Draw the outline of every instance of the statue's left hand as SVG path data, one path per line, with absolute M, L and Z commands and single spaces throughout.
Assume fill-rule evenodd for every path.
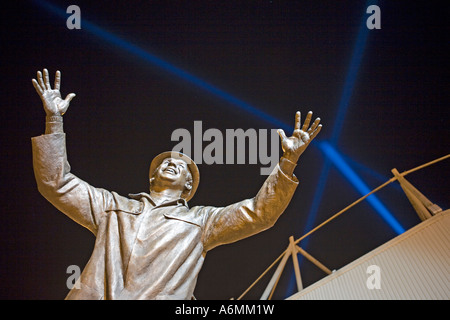
M 282 148 L 284 153 L 283 157 L 294 163 L 297 163 L 299 157 L 306 149 L 311 142 L 317 135 L 320 131 L 322 127 L 320 123 L 320 118 L 317 118 L 310 127 L 310 124 L 312 116 L 312 111 L 308 112 L 307 116 L 303 125 L 300 130 L 300 124 L 301 114 L 298 110 L 296 113 L 294 131 L 291 137 L 286 137 L 284 130 L 280 129 L 278 131 L 279 136 L 280 134 Z

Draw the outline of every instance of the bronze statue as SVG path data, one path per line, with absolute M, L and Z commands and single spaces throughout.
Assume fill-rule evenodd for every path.
M 149 175 L 149 193 L 131 194 L 127 197 L 99 188 L 94 187 L 72 174 L 67 159 L 63 126 L 63 115 L 68 109 L 73 93 L 62 99 L 60 92 L 61 73 L 57 71 L 53 90 L 50 84 L 48 71 L 44 69 L 32 82 L 43 103 L 46 114 L 46 125 L 45 134 L 32 138 L 34 172 L 40 193 L 59 210 L 78 223 L 90 230 L 96 237 L 93 252 L 78 281 L 78 285 L 69 292 L 66 299 L 192 299 L 198 275 L 207 252 L 220 245 L 234 242 L 272 227 L 289 203 L 298 184 L 298 180 L 293 174 L 298 159 L 321 129 L 319 117 L 310 125 L 312 113 L 308 113 L 304 125 L 300 127 L 300 112 L 296 112 L 294 133 L 288 138 L 283 130 L 279 130 L 283 152 L 282 157 L 255 197 L 223 207 L 199 206 L 189 208 L 187 202 L 195 194 L 199 181 L 199 172 L 195 163 L 186 155 L 170 151 L 158 155 L 151 163 Z

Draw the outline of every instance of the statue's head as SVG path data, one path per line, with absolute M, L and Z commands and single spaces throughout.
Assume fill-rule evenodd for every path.
M 196 191 L 199 183 L 199 171 L 197 166 L 191 158 L 180 152 L 168 151 L 160 154 L 153 159 L 150 168 L 149 172 L 150 188 L 168 188 L 182 191 L 181 197 L 188 201 L 192 198 Z

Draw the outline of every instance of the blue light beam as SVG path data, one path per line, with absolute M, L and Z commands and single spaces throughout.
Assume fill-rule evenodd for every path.
M 349 68 L 347 73 L 338 107 L 336 118 L 330 141 L 335 146 L 337 142 L 343 127 L 344 120 L 349 106 L 353 90 L 354 89 L 358 73 L 361 63 L 369 32 L 369 30 L 366 25 L 366 20 L 368 16 L 364 14 L 361 21 L 355 44 L 350 62 Z M 368 0 L 365 6 L 366 9 L 370 5 L 377 5 L 377 0 Z
M 290 129 L 285 123 L 265 112 L 236 97 L 198 77 L 164 60 L 140 47 L 121 38 L 111 33 L 83 18 L 81 25 L 82 29 L 103 40 L 138 57 L 151 64 L 197 87 L 202 89 L 211 94 L 216 96 L 229 103 L 237 106 L 243 110 L 265 121 L 285 130 Z M 37 4 L 62 18 L 67 19 L 68 15 L 64 10 L 54 5 L 47 1 L 41 0 L 34 0 Z
M 366 185 L 346 162 L 336 149 L 327 141 L 323 141 L 318 144 L 319 148 L 344 176 L 361 195 L 365 195 L 371 192 L 371 189 Z M 369 202 L 369 203 L 379 214 L 392 229 L 398 234 L 405 232 L 405 230 L 389 211 L 373 193 L 365 199 Z
M 350 101 L 355 85 L 359 69 L 361 63 L 369 32 L 366 26 L 367 15 L 364 13 L 361 20 L 360 25 L 353 50 L 337 111 L 336 118 L 330 140 L 333 145 L 337 144 L 343 125 Z M 308 215 L 304 230 L 304 234 L 311 229 L 316 219 L 317 214 L 324 192 L 329 173 L 331 159 L 325 153 L 324 163 L 320 175 L 320 179 L 318 183 Z M 287 295 L 289 295 L 293 290 L 295 283 L 294 275 L 292 273 L 287 290 Z M 366 8 L 372 4 L 377 4 L 377 0 L 368 0 L 364 8 Z M 303 242 L 303 246 L 306 247 L 310 238 L 306 238 Z M 299 263 L 301 264 L 303 260 L 301 254 L 299 257 Z M 348 172 L 343 171 L 340 172 L 345 176 Z M 383 215 L 380 211 L 379 215 Z
M 351 58 L 349 68 L 347 73 L 338 107 L 336 118 L 330 140 L 333 145 L 336 145 L 340 135 L 348 108 L 357 77 L 358 72 L 362 59 L 368 36 L 368 29 L 366 26 L 367 15 L 363 14 Z M 315 220 L 321 199 L 322 199 L 328 177 L 331 159 L 326 156 L 320 177 L 319 186 L 316 190 L 306 223 L 304 232 L 306 232 L 312 228 Z M 377 4 L 377 1 L 371 0 L 366 1 L 365 9 L 371 4 Z M 305 247 L 309 239 L 305 240 Z

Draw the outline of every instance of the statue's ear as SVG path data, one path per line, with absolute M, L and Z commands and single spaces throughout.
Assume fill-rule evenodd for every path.
M 185 185 L 185 189 L 189 191 L 192 189 L 192 180 L 188 180 L 190 181 L 187 181 Z

